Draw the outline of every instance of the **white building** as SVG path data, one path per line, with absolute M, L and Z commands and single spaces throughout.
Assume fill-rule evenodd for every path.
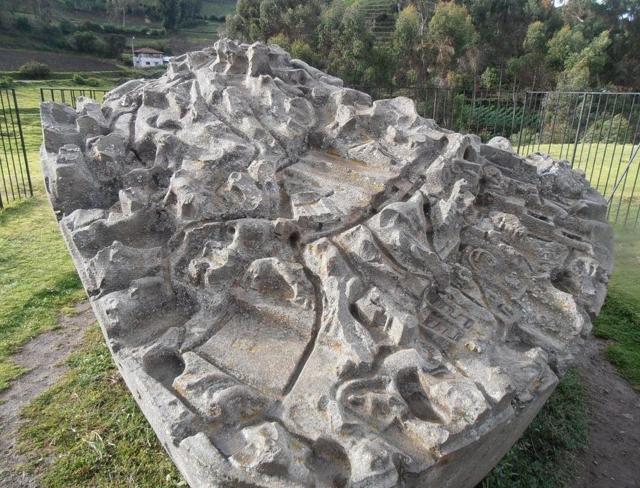
M 133 66 L 139 68 L 150 68 L 165 64 L 163 52 L 150 48 L 139 48 L 134 51 L 133 62 Z

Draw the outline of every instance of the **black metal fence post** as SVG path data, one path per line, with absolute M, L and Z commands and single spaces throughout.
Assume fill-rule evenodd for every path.
M 0 89 L 0 208 L 4 207 L 8 202 L 28 197 L 33 195 L 33 190 L 27 155 L 16 94 L 14 89 Z

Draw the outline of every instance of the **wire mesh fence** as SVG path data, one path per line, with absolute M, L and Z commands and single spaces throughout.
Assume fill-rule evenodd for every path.
M 40 90 L 41 100 L 42 102 L 51 101 L 70 105 L 76 109 L 77 98 L 86 97 L 101 102 L 106 94 L 109 90 L 100 89 L 56 88 L 42 87 Z
M 29 169 L 27 156 L 17 100 L 15 90 L 11 89 L 0 89 L 0 208 L 4 207 L 6 203 L 28 197 L 33 195 L 33 191 Z
M 590 182 L 609 202 L 608 215 L 612 223 L 619 223 L 627 227 L 640 228 L 640 93 L 578 92 L 519 92 L 500 90 L 453 90 L 416 86 L 406 87 L 357 87 L 371 95 L 374 100 L 399 96 L 406 96 L 414 100 L 420 115 L 433 119 L 442 127 L 462 133 L 476 133 L 486 142 L 494 136 L 508 137 L 518 154 L 526 155 L 537 151 L 547 153 L 555 158 L 568 160 L 574 169 L 583 171 Z

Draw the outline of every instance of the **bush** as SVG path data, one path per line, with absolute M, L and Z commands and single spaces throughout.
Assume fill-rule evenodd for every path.
M 34 61 L 30 61 L 22 65 L 19 69 L 19 75 L 24 78 L 31 79 L 45 79 L 49 78 L 52 73 L 51 67 L 44 63 Z
M 59 48 L 63 48 L 67 47 L 67 41 L 65 35 L 62 31 L 60 27 L 52 24 L 40 24 L 38 30 L 34 32 L 34 36 L 43 42 L 50 46 L 54 46 Z
M 0 88 L 11 88 L 13 85 L 13 79 L 9 77 L 3 77 L 1 78 L 0 79 Z
M 117 34 L 108 34 L 104 37 L 105 47 L 105 52 L 106 56 L 114 58 L 121 56 L 126 47 L 126 39 L 123 35 Z
M 132 55 L 128 53 L 124 53 L 121 57 L 122 61 L 126 66 L 131 67 L 133 66 L 133 60 Z
M 94 32 L 83 30 L 85 31 L 77 31 L 70 37 L 69 44 L 75 50 L 82 53 L 87 53 L 102 54 L 104 51 L 104 44 L 101 39 L 96 36 Z
M 95 77 L 91 77 L 85 78 L 81 73 L 75 73 L 72 79 L 75 84 L 82 86 L 87 86 L 96 87 L 100 85 L 100 81 Z
M 608 114 L 606 115 L 601 115 L 597 121 L 591 122 L 585 138 L 585 142 L 591 142 L 614 143 L 616 140 L 620 143 L 625 143 L 632 142 L 633 136 L 633 130 L 629 130 L 629 122 L 626 116 L 617 113 L 613 118 Z
M 66 18 L 61 20 L 59 24 L 59 28 L 63 34 L 68 35 L 74 32 L 76 28 L 75 24 Z
M 18 16 L 15 21 L 15 25 L 16 29 L 17 29 L 24 32 L 30 31 L 32 27 L 28 19 L 24 16 Z

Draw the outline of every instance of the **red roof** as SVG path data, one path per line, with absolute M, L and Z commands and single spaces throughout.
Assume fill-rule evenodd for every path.
M 134 51 L 135 54 L 165 54 L 161 51 L 160 51 L 150 48 L 139 48 Z

